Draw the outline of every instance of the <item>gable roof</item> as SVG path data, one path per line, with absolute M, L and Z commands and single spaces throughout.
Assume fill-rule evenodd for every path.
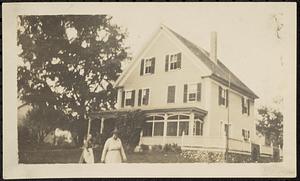
M 217 81 L 227 85 L 229 84 L 228 79 L 229 76 L 230 78 L 230 84 L 232 88 L 236 88 L 238 92 L 239 91 L 245 93 L 249 96 L 253 98 L 258 98 L 258 96 L 250 89 L 236 76 L 219 60 L 218 60 L 216 65 L 210 58 L 209 53 L 205 50 L 199 47 L 193 43 L 177 33 L 171 29 L 165 26 L 174 36 L 178 39 L 201 61 L 212 71 L 212 75 L 210 77 Z

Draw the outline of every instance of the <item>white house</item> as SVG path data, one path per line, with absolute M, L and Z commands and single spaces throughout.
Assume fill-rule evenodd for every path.
M 174 143 L 187 150 L 198 150 L 225 153 L 226 149 L 231 153 L 246 155 L 251 155 L 251 140 L 255 135 L 256 131 L 254 119 L 254 103 L 258 96 L 252 91 L 221 62 L 217 57 L 217 36 L 214 31 L 211 35 L 211 49 L 209 53 L 167 27 L 162 25 L 158 31 L 148 44 L 124 71 L 115 83 L 115 87 L 118 88 L 117 111 L 141 109 L 147 114 L 147 123 L 143 130 L 141 140 L 141 144 L 150 145 L 162 145 Z M 229 132 L 227 140 L 226 133 L 226 129 Z

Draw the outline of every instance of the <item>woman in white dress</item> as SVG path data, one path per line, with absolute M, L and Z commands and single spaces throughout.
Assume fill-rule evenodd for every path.
M 121 163 L 127 161 L 127 158 L 123 148 L 121 140 L 118 137 L 118 131 L 116 128 L 113 130 L 113 134 L 112 137 L 108 138 L 105 143 L 102 154 L 101 161 L 103 163 Z

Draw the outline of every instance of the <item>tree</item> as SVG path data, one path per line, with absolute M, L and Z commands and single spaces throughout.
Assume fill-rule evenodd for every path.
M 24 63 L 18 67 L 18 98 L 23 101 L 39 108 L 39 110 L 52 109 L 62 111 L 76 121 L 76 125 L 81 141 L 84 135 L 87 125 L 88 115 L 91 111 L 113 109 L 116 101 L 116 91 L 111 84 L 117 79 L 121 72 L 121 62 L 127 58 L 127 47 L 123 44 L 127 33 L 118 26 L 111 23 L 112 17 L 105 15 L 59 15 L 57 16 L 19 16 L 18 44 L 22 51 L 19 55 Z
M 282 149 L 283 143 L 283 116 L 281 112 L 275 109 L 269 108 L 264 106 L 264 107 L 258 109 L 258 112 L 260 117 L 258 120 L 258 124 L 256 125 L 256 129 L 269 140 L 273 143 L 274 146 L 280 146 Z
M 19 144 L 42 144 L 45 137 L 55 128 L 60 127 L 58 128 L 63 128 L 67 127 L 68 122 L 67 122 L 69 118 L 61 111 L 53 109 L 53 108 L 44 109 L 40 109 L 40 107 L 33 107 L 33 109 L 28 112 L 25 119 L 23 120 L 24 124 L 19 126 L 18 127 L 18 134 Z

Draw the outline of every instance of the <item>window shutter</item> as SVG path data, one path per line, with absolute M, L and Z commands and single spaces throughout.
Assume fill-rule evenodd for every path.
M 186 103 L 187 101 L 187 97 L 188 85 L 186 84 L 184 84 L 184 89 L 183 102 Z
M 175 86 L 168 86 L 168 92 L 167 99 L 167 103 L 174 103 L 175 101 Z
M 141 75 L 143 75 L 144 71 L 144 59 L 141 60 L 140 74 Z
M 179 54 L 178 52 L 177 57 L 177 68 L 181 68 L 181 57 L 182 57 L 180 52 Z
M 201 83 L 198 83 L 197 86 L 197 101 L 201 101 Z
M 146 89 L 146 100 L 145 105 L 148 105 L 149 101 L 149 94 L 150 90 L 148 89 Z
M 135 98 L 135 90 L 133 90 L 132 93 L 131 106 L 134 106 Z
M 155 58 L 152 58 L 151 65 L 151 73 L 154 74 L 155 70 Z
M 249 117 L 250 113 L 250 100 L 248 98 L 247 103 L 248 115 Z
M 219 105 L 223 104 L 222 103 L 222 88 L 223 87 L 219 86 Z
M 125 102 L 125 91 L 122 92 L 122 97 L 121 106 L 123 109 Z
M 242 136 L 245 137 L 245 131 L 246 130 L 242 129 Z
M 227 88 L 226 93 L 226 107 L 228 107 L 229 99 L 229 92 Z
M 244 113 L 244 97 L 241 98 L 242 104 L 242 113 Z
M 165 71 L 167 72 L 169 68 L 169 55 L 166 55 L 165 64 Z
M 139 89 L 138 96 L 138 106 L 141 106 L 142 96 L 142 89 Z

